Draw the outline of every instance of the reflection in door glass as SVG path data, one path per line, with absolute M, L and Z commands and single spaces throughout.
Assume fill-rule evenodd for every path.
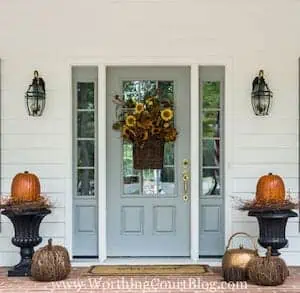
M 78 82 L 77 85 L 77 104 L 78 102 L 77 108 L 80 109 L 94 109 L 95 104 L 94 103 L 94 83 L 80 82 Z
M 220 193 L 220 186 L 219 169 L 217 168 L 211 168 L 207 169 L 203 169 L 202 184 L 202 189 L 203 195 L 219 195 Z
M 218 111 L 205 111 L 203 114 L 203 137 L 207 138 L 208 137 L 219 137 L 219 118 L 220 112 Z
M 78 112 L 77 117 L 77 122 L 78 126 L 77 131 L 77 137 L 82 138 L 93 138 L 95 133 L 94 126 L 94 112 L 88 111 L 81 111 L 83 112 Z
M 164 150 L 164 168 L 161 170 L 156 169 L 136 170 L 133 167 L 133 147 L 131 143 L 123 141 L 123 160 L 122 164 L 123 176 L 123 195 L 146 195 L 150 196 L 161 195 L 168 195 L 175 196 L 175 175 L 174 142 L 165 143 Z M 174 81 L 142 80 L 131 80 L 123 82 L 123 94 L 125 102 L 130 105 L 130 101 L 136 102 L 142 100 L 146 94 L 157 95 L 163 106 L 165 98 L 172 102 L 171 106 L 173 107 L 174 99 Z M 121 109 L 121 111 L 125 111 L 125 113 L 117 113 L 118 116 L 122 115 L 126 116 L 126 109 Z
M 77 194 L 80 196 L 92 196 L 95 194 L 94 177 L 94 170 L 88 169 L 80 169 L 78 170 L 77 181 Z
M 205 81 L 203 84 L 203 106 L 202 104 L 203 109 L 213 108 L 214 109 L 219 109 L 220 107 L 220 82 L 218 81 Z
M 140 180 L 140 176 L 138 172 L 133 167 L 133 146 L 131 143 L 125 142 L 123 144 L 123 174 L 124 194 L 139 194 L 140 192 L 140 186 L 139 182 Z
M 77 166 L 82 167 L 93 167 L 94 165 L 94 141 L 92 140 L 81 140 L 77 142 L 78 156 L 78 161 Z

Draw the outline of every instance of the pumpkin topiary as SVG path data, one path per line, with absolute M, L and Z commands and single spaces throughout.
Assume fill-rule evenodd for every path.
M 48 239 L 48 244 L 44 247 L 38 249 L 34 254 L 32 259 L 31 272 L 32 276 L 35 280 L 42 281 L 56 281 L 65 279 L 71 271 L 71 267 L 70 260 L 68 252 L 64 247 L 56 245 L 52 246 L 52 239 Z
M 15 176 L 12 181 L 11 188 L 11 194 L 13 201 L 20 202 L 32 201 L 36 201 L 40 199 L 40 194 L 41 192 L 40 187 L 40 183 L 38 177 L 34 174 L 27 171 L 23 172 L 25 173 L 20 173 Z
M 285 188 L 284 183 L 281 177 L 277 175 L 273 175 L 272 173 L 267 174 L 269 175 L 265 175 L 259 178 L 256 189 L 256 201 L 259 203 L 265 204 L 272 203 L 280 203 L 284 202 L 285 198 Z
M 249 262 L 247 268 L 249 280 L 254 283 L 258 285 L 271 286 L 276 286 L 282 284 L 285 280 L 289 274 L 288 269 L 284 260 L 277 256 L 271 256 L 271 247 L 268 247 L 268 249 L 266 257 L 256 257 Z

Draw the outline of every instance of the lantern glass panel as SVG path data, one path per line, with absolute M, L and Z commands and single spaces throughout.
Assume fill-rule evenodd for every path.
M 30 85 L 25 97 L 26 99 L 26 101 L 28 113 L 31 116 L 41 116 L 45 107 L 45 93 L 41 87 Z

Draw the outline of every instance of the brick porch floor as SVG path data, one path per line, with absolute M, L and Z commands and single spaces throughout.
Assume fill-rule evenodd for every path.
M 59 282 L 52 282 L 46 283 L 36 282 L 27 277 L 21 278 L 7 278 L 7 269 L 0 267 L 0 292 L 23 293 L 31 293 L 70 292 L 106 292 L 110 293 L 117 292 L 123 292 L 132 293 L 139 292 L 152 293 L 195 292 L 219 292 L 223 293 L 228 292 L 237 292 L 252 293 L 256 292 L 265 293 L 272 293 L 295 292 L 300 293 L 300 267 L 295 268 L 290 268 L 290 277 L 286 280 L 285 284 L 277 287 L 259 287 L 248 283 L 245 289 L 245 284 L 241 284 L 239 289 L 222 282 L 218 269 L 214 269 L 214 274 L 198 277 L 161 277 L 157 276 L 153 277 L 103 277 L 89 277 L 84 274 L 87 268 L 74 268 L 67 280 Z

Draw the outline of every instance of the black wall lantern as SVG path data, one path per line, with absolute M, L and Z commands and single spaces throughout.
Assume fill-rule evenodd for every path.
M 269 112 L 273 95 L 272 91 L 269 88 L 264 78 L 264 71 L 260 70 L 258 76 L 253 80 L 252 87 L 252 93 L 251 98 L 252 102 L 252 106 L 255 114 L 259 116 L 264 116 L 269 114 Z
M 28 114 L 31 116 L 41 116 L 45 107 L 46 97 L 45 87 L 45 83 L 43 79 L 39 76 L 38 71 L 34 71 L 34 77 L 26 92 L 25 97 L 25 101 L 27 108 Z

